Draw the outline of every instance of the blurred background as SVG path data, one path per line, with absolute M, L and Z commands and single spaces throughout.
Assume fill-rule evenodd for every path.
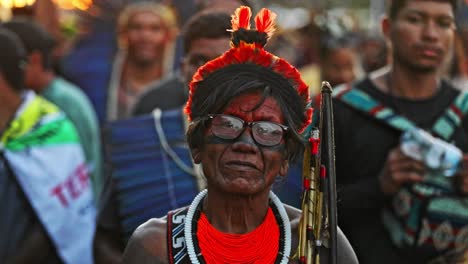
M 313 1 L 303 0 L 257 0 L 248 2 L 254 10 L 263 7 L 268 7 L 278 13 L 279 34 L 276 34 L 276 40 L 270 48 L 291 60 L 299 67 L 317 63 L 319 59 L 320 46 L 329 46 L 334 43 L 322 44 L 330 41 L 346 39 L 346 45 L 363 47 L 359 56 L 364 72 L 368 71 L 380 66 L 383 54 L 380 49 L 383 44 L 379 29 L 379 21 L 385 10 L 385 1 L 355 0 L 317 0 Z M 140 0 L 0 0 L 0 21 L 7 21 L 15 16 L 29 16 L 43 26 L 56 37 L 60 44 L 54 53 L 58 61 L 58 70 L 67 77 L 73 79 L 73 76 L 67 76 L 67 64 L 73 64 L 75 57 L 71 56 L 68 61 L 63 62 L 67 55 L 72 53 L 76 43 L 85 40 L 94 45 L 86 46 L 90 49 L 100 46 L 108 52 L 100 53 L 101 57 L 111 54 L 117 50 L 116 34 L 116 20 L 120 11 L 129 3 L 144 2 Z M 179 29 L 198 10 L 210 0 L 157 0 L 153 1 L 166 4 L 172 7 L 176 13 Z M 462 42 L 466 46 L 468 19 L 468 13 L 467 0 L 462 0 L 457 19 L 458 27 Z M 104 120 L 102 111 L 98 110 L 99 119 Z M 307 78 L 311 81 L 315 78 L 311 73 Z M 227 2 L 235 2 L 233 6 L 237 6 L 240 1 L 223 1 Z M 98 108 L 96 100 L 92 97 L 93 104 Z M 87 87 L 78 84 L 86 92 Z M 178 67 L 176 62 L 174 69 Z
M 385 11 L 385 1 L 355 0 L 318 0 L 314 1 L 300 0 L 278 0 L 264 1 L 247 1 L 255 10 L 266 6 L 278 13 L 278 32 L 268 48 L 289 60 L 300 69 L 311 88 L 311 93 L 316 92 L 320 79 L 327 78 L 335 84 L 359 77 L 388 63 L 385 42 L 380 33 L 379 22 Z M 113 59 L 118 49 L 116 22 L 119 12 L 128 4 L 143 1 L 133 0 L 0 0 L 0 21 L 6 21 L 16 16 L 29 16 L 55 36 L 59 44 L 54 50 L 55 66 L 57 72 L 80 87 L 90 98 L 101 123 L 106 120 L 104 101 L 105 95 L 93 90 L 107 85 Z M 460 41 L 454 49 L 454 57 L 458 68 L 447 71 L 458 71 L 454 79 L 463 79 L 466 74 L 466 62 L 468 30 L 468 0 L 460 1 L 461 6 L 457 20 Z M 193 14 L 207 6 L 207 2 L 233 2 L 222 7 L 237 6 L 243 1 L 183 0 L 161 0 L 157 2 L 171 6 L 177 17 L 177 26 L 180 30 L 184 24 Z M 327 67 L 323 62 L 329 59 L 338 59 L 339 63 L 352 64 L 352 73 L 342 73 L 349 76 L 330 76 L 322 71 Z M 174 58 L 171 66 L 173 70 L 178 70 L 182 47 L 175 45 L 175 51 L 171 54 Z M 322 57 L 327 54 L 336 55 L 336 51 L 345 48 L 351 51 L 338 58 Z M 346 65 L 338 65 L 333 61 L 331 66 L 334 74 Z

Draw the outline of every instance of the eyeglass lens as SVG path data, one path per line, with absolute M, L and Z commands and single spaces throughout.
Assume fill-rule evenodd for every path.
M 212 118 L 211 127 L 212 133 L 216 136 L 223 139 L 234 139 L 240 136 L 244 130 L 247 126 L 245 121 L 239 118 L 233 116 L 225 115 L 217 115 Z M 276 145 L 280 143 L 283 137 L 283 128 L 279 125 L 275 123 L 267 121 L 259 121 L 255 122 L 249 123 L 251 127 L 251 134 L 253 138 L 258 144 L 266 146 L 272 146 Z

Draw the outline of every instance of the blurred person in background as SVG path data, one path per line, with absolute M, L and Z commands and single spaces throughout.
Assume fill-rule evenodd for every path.
M 27 63 L 27 53 L 18 37 L 11 31 L 0 28 L 0 106 L 1 151 L 0 156 L 0 238 L 0 263 L 93 263 L 92 254 L 92 241 L 95 229 L 95 209 L 91 187 L 86 168 L 86 163 L 78 135 L 71 121 L 54 105 L 31 91 L 24 88 L 25 70 Z
M 324 37 L 320 50 L 320 65 L 321 81 L 328 81 L 332 87 L 341 84 L 351 82 L 362 75 L 362 69 L 355 41 L 351 36 L 343 36 L 338 38 L 332 37 Z
M 225 29 L 230 27 L 230 16 L 223 10 L 212 9 L 203 11 L 190 18 L 186 25 L 184 26 L 182 38 L 184 43 L 184 55 L 181 62 L 181 71 L 176 72 L 166 79 L 157 83 L 153 86 L 147 88 L 147 92 L 143 93 L 137 102 L 133 111 L 133 115 L 138 115 L 150 113 L 156 108 L 166 110 L 177 107 L 181 107 L 186 101 L 188 97 L 188 79 L 190 81 L 197 68 L 210 60 L 220 55 L 230 47 L 230 33 Z
M 311 12 L 310 21 L 308 25 L 298 30 L 299 40 L 297 45 L 299 54 L 297 62 L 300 72 L 304 79 L 309 85 L 311 95 L 318 94 L 322 81 L 328 81 L 333 86 L 354 80 L 362 75 L 362 67 L 357 48 L 358 39 L 357 24 L 356 18 L 347 10 L 338 8 L 323 12 Z
M 322 32 L 321 41 L 319 51 L 319 60 L 318 64 L 311 64 L 301 68 L 300 71 L 306 81 L 310 86 L 310 91 L 311 95 L 319 94 L 319 90 L 321 86 L 321 81 L 327 81 L 334 87 L 341 84 L 350 82 L 363 75 L 362 67 L 359 55 L 357 51 L 356 41 L 351 35 L 347 35 L 336 37 L 325 32 Z
M 321 16 L 321 12 L 311 9 L 310 12 L 310 20 L 308 24 L 297 30 L 300 39 L 297 44 L 298 53 L 300 54 L 295 62 L 294 62 L 296 66 L 300 68 L 304 67 L 308 65 L 318 65 L 320 58 L 320 45 L 324 31 L 322 27 L 316 23 L 316 17 Z
M 367 74 L 377 70 L 388 65 L 389 61 L 389 53 L 388 49 L 387 44 L 384 37 L 380 33 L 374 32 L 367 32 L 362 34 L 357 47 L 364 72 Z
M 129 117 L 132 109 L 138 97 L 150 83 L 159 80 L 168 74 L 172 70 L 173 54 L 174 49 L 173 44 L 177 30 L 177 26 L 176 15 L 170 7 L 166 5 L 149 2 L 138 2 L 129 4 L 121 13 L 118 20 L 117 30 L 119 46 L 120 50 L 115 58 L 108 91 L 107 100 L 107 120 L 114 120 Z
M 184 26 L 191 17 L 202 11 L 211 9 L 220 10 L 229 14 L 233 12 L 239 5 L 243 5 L 247 6 L 252 7 L 253 3 L 249 0 L 194 0 L 190 1 L 182 0 L 171 0 L 171 3 L 177 11 L 179 24 L 181 28 Z M 176 45 L 174 55 L 174 63 L 173 67 L 174 71 L 178 71 L 182 65 L 181 62 L 185 52 L 183 51 L 185 50 L 183 38 L 183 33 L 180 33 L 177 37 L 176 41 Z
M 52 53 L 56 43 L 51 35 L 40 26 L 31 20 L 17 18 L 3 24 L 4 27 L 12 31 L 19 37 L 26 49 L 28 58 L 28 63 L 25 69 L 25 86 L 29 89 L 31 89 L 59 107 L 73 123 L 79 135 L 84 151 L 92 184 L 94 196 L 97 202 L 99 197 L 103 182 L 102 173 L 102 155 L 100 135 L 100 131 L 96 115 L 89 100 L 83 92 L 73 84 L 56 75 L 53 69 L 53 57 Z
M 436 263 L 467 263 L 460 256 L 467 250 L 468 218 L 468 155 L 460 156 L 460 167 L 452 177 L 445 177 L 446 166 L 433 167 L 428 161 L 441 158 L 432 151 L 419 153 L 424 157 L 409 157 L 417 151 L 404 152 L 402 135 L 408 131 L 428 131 L 432 135 L 457 147 L 464 153 L 468 153 L 468 94 L 462 93 L 442 77 L 442 68 L 454 45 L 456 0 L 435 1 L 401 0 L 391 0 L 387 15 L 382 21 L 382 30 L 391 45 L 391 66 L 370 74 L 364 80 L 334 88 L 334 106 L 338 208 L 338 221 L 356 251 L 360 264 L 429 263 L 435 258 L 441 257 L 444 261 Z M 430 136 L 430 150 L 435 150 L 435 140 Z

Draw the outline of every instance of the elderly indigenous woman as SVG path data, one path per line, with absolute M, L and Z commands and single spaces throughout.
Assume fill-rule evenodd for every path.
M 221 56 L 205 64 L 195 74 L 190 85 L 190 96 L 185 109 L 191 121 L 187 135 L 188 141 L 195 163 L 201 164 L 207 181 L 207 189 L 201 192 L 188 207 L 170 212 L 165 218 L 149 220 L 135 231 L 125 251 L 123 263 L 289 263 L 298 243 L 298 225 L 301 214 L 299 210 L 282 204 L 270 189 L 276 177 L 286 175 L 289 163 L 302 151 L 302 141 L 298 133 L 310 122 L 311 110 L 306 108 L 309 99 L 307 86 L 300 78 L 298 71 L 284 60 L 266 52 L 263 48 L 274 27 L 273 21 L 275 14 L 264 8 L 256 17 L 256 30 L 250 30 L 250 8 L 240 7 L 232 18 L 232 48 Z M 340 252 L 339 263 L 357 263 L 355 257 L 345 237 L 340 234 L 338 243 Z

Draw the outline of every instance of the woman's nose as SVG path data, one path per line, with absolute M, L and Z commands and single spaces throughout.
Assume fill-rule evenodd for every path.
M 254 152 L 258 151 L 258 147 L 255 141 L 252 136 L 251 129 L 250 127 L 247 127 L 242 133 L 236 140 L 233 144 L 233 150 L 245 152 L 256 153 Z

